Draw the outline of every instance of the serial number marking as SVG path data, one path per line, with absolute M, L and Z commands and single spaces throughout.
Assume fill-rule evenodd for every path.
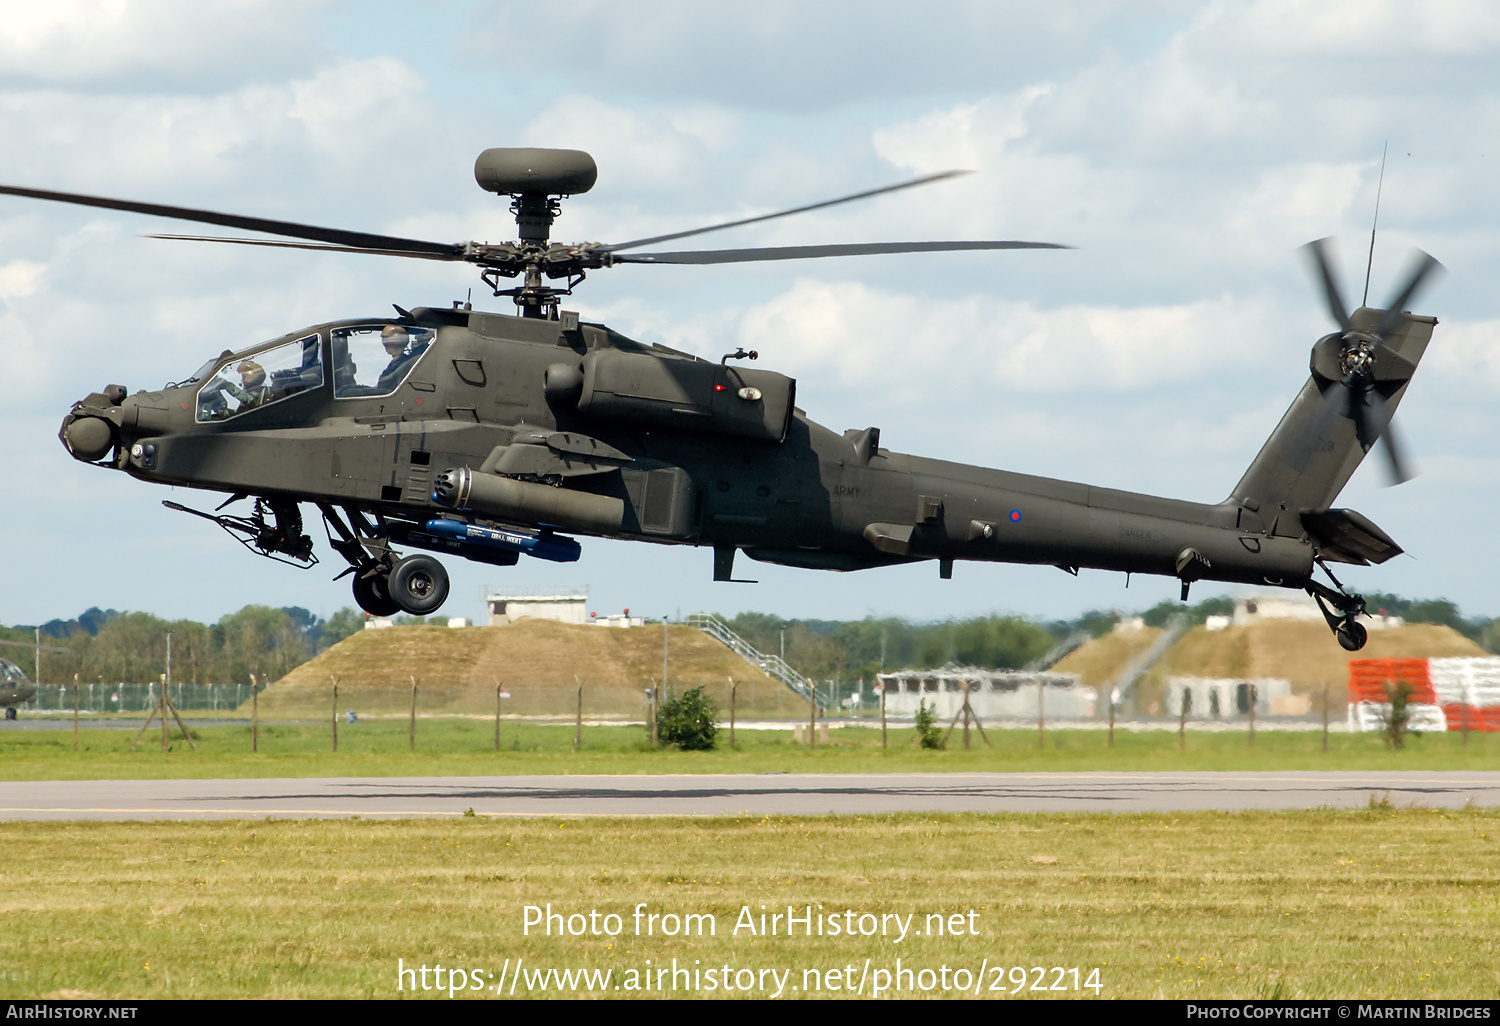
M 1150 541 L 1155 539 L 1155 535 L 1150 529 L 1128 528 L 1123 527 L 1119 529 L 1119 537 L 1129 539 L 1134 539 Z

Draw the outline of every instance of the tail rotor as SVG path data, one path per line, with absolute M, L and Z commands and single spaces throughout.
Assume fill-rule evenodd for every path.
M 1412 477 L 1401 457 L 1402 447 L 1397 441 L 1387 400 L 1407 382 L 1416 366 L 1404 358 L 1386 341 L 1401 326 L 1405 308 L 1441 265 L 1436 259 L 1421 251 L 1403 283 L 1371 328 L 1360 328 L 1371 318 L 1348 312 L 1334 274 L 1328 238 L 1317 240 L 1304 247 L 1323 288 L 1328 310 L 1341 332 L 1325 337 L 1314 348 L 1312 370 L 1323 389 L 1323 403 L 1310 434 L 1310 444 L 1315 444 L 1339 415 L 1353 421 L 1357 439 L 1366 450 L 1382 440 L 1392 483 L 1399 484 Z

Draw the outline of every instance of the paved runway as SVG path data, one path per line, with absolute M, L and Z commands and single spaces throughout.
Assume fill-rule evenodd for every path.
M 1470 802 L 1483 807 L 1500 807 L 1500 772 L 1245 772 L 1237 773 L 1099 773 L 590 776 L 358 778 L 7 782 L 0 798 L 0 820 L 83 819 L 119 820 L 353 816 L 394 818 L 459 816 L 471 808 L 479 815 L 510 816 L 788 814 L 866 814 L 896 812 L 1160 812 L 1206 810 L 1356 808 L 1387 795 L 1397 807 L 1459 808 Z

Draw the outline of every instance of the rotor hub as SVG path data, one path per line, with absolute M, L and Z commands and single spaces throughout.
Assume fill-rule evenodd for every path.
M 1344 349 L 1340 356 L 1340 367 L 1346 377 L 1366 377 L 1371 375 L 1373 371 L 1377 340 L 1370 336 L 1351 332 L 1343 336 Z

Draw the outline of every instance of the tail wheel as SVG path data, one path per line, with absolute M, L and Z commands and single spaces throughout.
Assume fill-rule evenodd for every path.
M 389 580 L 385 575 L 377 574 L 368 577 L 357 574 L 353 580 L 353 593 L 355 601 L 365 612 L 377 617 L 389 617 L 401 611 L 401 607 L 392 598 L 389 591 Z
M 392 571 L 389 582 L 390 598 L 404 611 L 413 615 L 425 615 L 435 612 L 445 602 L 449 588 L 449 580 L 445 569 L 438 561 L 429 556 L 417 554 L 409 556 L 399 561 Z
M 1367 631 L 1365 627 L 1351 618 L 1344 621 L 1336 630 L 1336 636 L 1340 645 L 1347 651 L 1357 651 L 1363 648 L 1367 640 Z

